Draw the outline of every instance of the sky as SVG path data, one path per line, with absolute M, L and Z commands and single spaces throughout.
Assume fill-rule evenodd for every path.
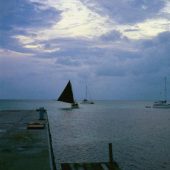
M 0 5 L 0 99 L 56 99 L 59 95 L 69 80 L 71 80 L 75 98 L 80 99 L 84 98 L 86 85 L 87 85 L 89 98 L 103 100 L 149 100 L 162 99 L 164 96 L 164 77 L 167 77 L 167 83 L 168 97 L 170 100 L 170 0 L 156 0 L 152 1 L 148 0 L 81 0 L 1 0 Z

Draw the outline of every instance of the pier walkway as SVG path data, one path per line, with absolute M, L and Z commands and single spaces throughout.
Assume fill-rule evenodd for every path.
M 45 120 L 41 121 L 42 124 L 45 124 L 45 127 L 41 129 L 27 129 L 28 123 L 35 122 L 39 122 L 39 113 L 34 110 L 11 110 L 7 111 L 0 111 L 0 170 L 50 170 L 51 168 L 49 146 L 48 130 L 48 126 L 47 115 L 45 115 Z

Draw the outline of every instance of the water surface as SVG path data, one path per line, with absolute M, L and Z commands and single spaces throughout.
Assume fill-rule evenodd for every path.
M 19 100 L 12 101 L 6 100 L 0 100 L 0 109 L 35 109 L 43 105 L 48 111 L 49 118 L 53 141 L 53 145 L 56 161 L 57 163 L 64 162 L 91 162 L 108 161 L 108 143 L 113 143 L 113 156 L 123 170 L 170 170 L 170 164 L 170 109 L 161 109 L 145 108 L 146 104 L 151 106 L 152 102 L 142 101 L 96 101 L 94 105 L 80 104 L 80 109 L 64 109 L 69 107 L 69 104 L 61 103 L 54 101 L 33 101 L 29 100 L 25 101 Z

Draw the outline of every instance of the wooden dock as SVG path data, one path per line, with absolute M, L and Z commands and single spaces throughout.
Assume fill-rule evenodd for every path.
M 93 163 L 95 162 L 91 163 L 62 163 L 61 165 L 61 169 L 64 170 L 120 170 L 120 169 L 117 163 L 113 160 L 112 145 L 113 144 L 109 143 L 109 162 L 97 162 Z
M 112 164 L 111 164 L 108 162 L 100 162 L 98 163 L 65 163 L 61 164 L 61 169 L 64 170 L 120 170 L 116 162 L 115 162 Z
M 54 169 L 50 162 L 49 142 L 48 139 L 48 123 L 47 114 L 44 115 L 45 119 L 43 120 L 39 120 L 39 113 L 34 110 L 7 110 L 5 111 L 0 111 L 0 170 L 41 170 L 49 170 Z M 43 129 L 33 127 L 29 128 L 29 125 L 35 125 L 43 124 L 44 125 Z

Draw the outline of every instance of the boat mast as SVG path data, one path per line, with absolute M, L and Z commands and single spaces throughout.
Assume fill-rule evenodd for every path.
M 87 98 L 87 84 L 86 86 L 85 97 L 86 100 Z
M 164 91 L 165 95 L 164 93 L 165 97 L 165 102 L 167 99 L 167 88 L 166 84 L 167 80 L 167 77 L 165 77 L 165 87 Z

